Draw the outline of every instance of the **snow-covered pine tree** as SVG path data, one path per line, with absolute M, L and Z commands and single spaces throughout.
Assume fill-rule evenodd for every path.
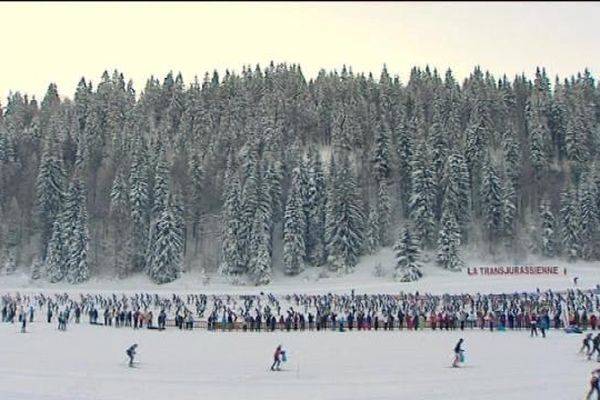
M 64 248 L 62 239 L 63 235 L 61 228 L 61 224 L 57 221 L 53 224 L 53 231 L 51 239 L 48 246 L 48 255 L 46 260 L 48 280 L 52 283 L 60 282 L 64 277 L 66 273 L 66 260 L 65 253 L 67 249 Z
M 481 207 L 479 203 L 479 199 L 480 187 L 482 179 L 481 174 L 481 168 L 484 162 L 485 152 L 489 143 L 489 127 L 486 121 L 486 108 L 481 99 L 475 99 L 475 103 L 472 108 L 465 133 L 465 147 L 464 154 L 471 188 L 472 200 L 471 204 L 475 215 L 480 215 Z
M 163 150 L 161 146 L 155 170 L 154 179 L 154 184 L 152 190 L 152 197 L 153 201 L 152 212 L 152 218 L 157 219 L 168 205 L 170 180 L 169 177 L 169 167 L 164 150 Z
M 434 213 L 436 194 L 431 167 L 432 165 L 429 159 L 428 152 L 424 142 L 419 142 L 414 153 L 414 158 L 411 163 L 411 186 L 412 192 L 410 197 L 409 210 L 411 219 L 415 225 L 415 235 L 419 243 L 424 247 L 429 247 L 433 246 L 436 225 L 434 219 Z
M 35 257 L 32 264 L 31 271 L 31 279 L 33 280 L 37 280 L 41 278 L 42 276 L 43 263 L 41 259 L 39 257 Z
M 79 214 L 81 190 L 82 190 L 80 180 L 75 176 L 70 183 L 67 191 L 64 196 L 64 200 L 60 219 L 62 223 L 63 242 L 68 248 L 72 239 L 77 226 Z
M 141 271 L 144 269 L 146 249 L 147 245 L 150 210 L 150 203 L 148 183 L 145 165 L 143 144 L 139 140 L 135 143 L 133 159 L 130 169 L 129 180 L 129 186 L 130 190 L 129 194 L 132 222 L 132 265 L 134 271 Z
M 511 179 L 507 177 L 503 180 L 502 197 L 502 234 L 509 249 L 512 248 L 515 238 L 516 230 L 515 226 L 516 216 L 516 193 Z
M 521 151 L 516 136 L 515 130 L 512 124 L 510 124 L 508 130 L 504 133 L 503 144 L 503 154 L 504 170 L 505 170 L 507 179 L 515 190 L 519 187 L 519 179 L 521 175 L 522 164 L 521 159 Z
M 263 180 L 268 182 L 269 191 L 272 204 L 271 205 L 273 225 L 281 220 L 283 212 L 282 207 L 282 187 L 281 189 L 282 173 L 281 162 L 277 160 L 273 160 L 273 155 L 269 154 L 265 157 L 268 162 L 264 172 Z
M 245 267 L 243 272 L 247 272 L 251 256 L 250 250 L 256 247 L 254 233 L 252 229 L 255 215 L 258 204 L 258 195 L 260 172 L 258 166 L 258 156 L 253 145 L 247 143 L 245 152 L 243 156 L 242 170 L 244 174 L 244 180 L 241 197 L 240 233 L 242 264 Z
M 502 226 L 502 194 L 501 183 L 495 167 L 490 159 L 483 163 L 482 170 L 482 177 L 480 199 L 481 209 L 490 252 L 492 252 L 499 237 Z
M 4 226 L 0 222 L 0 230 L 5 230 L 4 235 L 0 236 L 0 246 L 3 246 L 5 251 L 5 263 L 4 268 L 6 274 L 11 274 L 15 272 L 17 267 L 17 259 L 19 258 L 20 242 L 20 227 L 22 224 L 21 213 L 17 200 L 14 196 L 10 201 L 5 213 L 4 218 L 0 217 L 0 221 L 4 222 Z
M 5 249 L 4 266 L 4 271 L 6 275 L 10 275 L 14 274 L 17 268 L 16 258 L 15 253 L 15 249 L 14 247 L 10 247 Z
M 75 184 L 78 195 L 77 201 L 78 207 L 74 229 L 70 234 L 69 241 L 65 243 L 68 245 L 66 265 L 67 269 L 66 276 L 67 281 L 72 284 L 80 283 L 89 279 L 90 275 L 89 261 L 88 258 L 90 239 L 89 232 L 85 190 L 82 186 L 81 182 L 77 182 L 78 178 L 75 178 Z
M 398 164 L 400 198 L 402 206 L 403 214 L 406 216 L 408 212 L 409 199 L 411 191 L 411 165 L 410 160 L 413 160 L 414 144 L 414 132 L 416 132 L 418 128 L 418 121 L 414 120 L 399 122 L 394 133 L 395 139 L 396 156 L 399 163 Z
M 376 130 L 374 143 L 371 152 L 372 174 L 377 195 L 374 203 L 370 209 L 369 218 L 373 218 L 372 222 L 377 224 L 378 227 L 377 232 L 371 231 L 367 240 L 371 242 L 367 246 L 367 251 L 371 252 L 381 245 L 385 246 L 389 244 L 389 231 L 391 215 L 391 209 L 388 184 L 391 171 L 390 161 L 391 155 L 390 143 L 391 141 L 391 133 L 388 123 L 383 119 Z M 369 229 L 374 228 L 375 224 L 367 228 Z M 371 216 L 371 212 L 376 213 Z
M 578 192 L 580 216 L 580 222 L 581 256 L 586 260 L 591 260 L 595 252 L 598 252 L 597 248 L 599 215 L 596 201 L 597 195 L 593 179 L 586 174 L 584 174 L 580 183 Z
M 466 227 L 471 218 L 471 189 L 469 181 L 469 174 L 466 163 L 463 156 L 455 152 L 448 156 L 444 170 L 445 174 L 443 180 L 444 187 L 443 192 L 442 215 L 446 212 L 450 212 L 454 218 L 455 222 L 458 224 L 461 235 L 461 240 L 463 240 L 466 232 Z
M 379 233 L 380 235 L 379 227 L 377 207 L 375 203 L 371 203 L 369 209 L 369 213 L 367 221 L 366 231 L 365 238 L 365 251 L 367 254 L 371 254 L 375 253 L 379 246 L 380 240 Z
M 220 274 L 227 276 L 241 275 L 244 270 L 240 234 L 241 222 L 240 217 L 241 213 L 240 198 L 240 183 L 236 173 L 230 175 L 223 212 L 224 227 L 222 235 L 221 258 L 221 263 L 219 267 Z
M 556 253 L 555 219 L 551 210 L 550 201 L 547 199 L 543 199 L 540 204 L 540 208 L 539 210 L 542 227 L 541 248 L 541 253 L 547 257 L 554 257 Z
M 254 241 L 249 264 L 248 272 L 256 285 L 264 285 L 269 283 L 271 279 L 272 268 L 271 249 L 272 221 L 272 202 L 269 189 L 270 182 L 265 179 L 266 170 L 260 182 L 260 187 L 256 212 L 255 213 L 252 231 L 254 232 Z M 265 170 L 268 162 L 264 160 Z
M 130 236 L 129 218 L 131 214 L 128 195 L 129 191 L 127 184 L 127 179 L 122 169 L 118 168 L 111 190 L 110 197 L 111 197 L 110 212 L 112 219 L 112 225 L 114 253 L 114 265 L 117 275 L 121 278 L 126 277 L 130 272 L 130 268 L 128 260 L 129 256 L 128 252 Z
M 531 111 L 527 120 L 530 133 L 529 136 L 529 156 L 531 164 L 534 169 L 536 179 L 540 179 L 546 171 L 547 171 L 550 159 L 548 147 L 550 135 L 548 128 L 539 112 Z
M 305 218 L 302 207 L 301 178 L 301 174 L 300 167 L 295 167 L 292 173 L 292 181 L 284 215 L 283 254 L 283 262 L 286 274 L 291 275 L 297 275 L 304 269 L 305 245 L 304 237 L 305 227 Z
M 65 175 L 62 164 L 56 150 L 53 137 L 49 137 L 45 143 L 36 183 L 36 201 L 39 221 L 40 237 L 40 254 L 46 259 L 46 250 L 53 231 L 53 224 L 60 212 L 63 199 L 63 195 Z
M 148 233 L 148 244 L 145 255 L 145 265 L 146 271 L 153 262 L 152 258 L 157 254 L 153 247 L 157 242 L 157 227 L 164 210 L 169 206 L 170 187 L 169 170 L 164 151 L 161 145 L 159 152 L 153 182 L 154 182 L 152 195 L 153 203 L 150 224 L 150 229 Z
M 577 194 L 575 190 L 566 190 L 561 193 L 561 207 L 560 212 L 562 227 L 563 251 L 570 262 L 577 260 L 580 256 L 581 251 L 580 234 L 580 216 L 578 204 Z
M 332 173 L 335 178 L 333 187 L 331 188 L 328 209 L 327 224 L 325 233 L 328 257 L 327 261 L 331 270 L 339 272 L 350 272 L 356 264 L 362 248 L 364 237 L 364 218 L 362 208 L 362 203 L 359 196 L 353 171 L 347 154 L 342 154 L 337 173 Z
M 325 216 L 325 181 L 321 158 L 319 153 L 316 148 L 312 148 L 310 154 L 311 163 L 309 172 L 308 193 L 308 211 L 307 222 L 308 228 L 307 241 L 307 257 L 309 262 L 313 265 L 318 266 L 322 264 L 324 260 L 324 245 L 323 240 L 324 236 Z
M 457 271 L 461 269 L 464 263 L 460 257 L 459 252 L 460 240 L 461 240 L 459 227 L 452 213 L 448 212 L 444 212 L 442 217 L 441 226 L 438 237 L 438 248 L 437 261 L 443 268 Z
M 376 130 L 372 153 L 373 176 L 377 182 L 388 178 L 390 174 L 390 135 L 389 128 L 383 120 L 381 126 Z
M 429 128 L 429 134 L 427 138 L 428 144 L 428 148 L 431 149 L 431 167 L 433 174 L 434 183 L 436 187 L 441 187 L 441 180 L 443 176 L 443 169 L 446 158 L 446 154 L 448 150 L 448 142 L 449 138 L 444 128 L 442 113 L 442 99 L 436 95 L 434 102 L 434 107 L 432 119 L 432 122 Z M 435 215 L 437 217 L 441 215 L 441 199 L 438 199 L 436 203 Z
M 248 271 L 256 285 L 265 285 L 270 283 L 272 274 L 272 262 L 270 248 L 270 226 L 265 214 L 261 211 L 257 211 L 255 221 L 254 231 L 256 232 L 256 248 L 253 252 L 253 256 L 250 261 L 249 271 Z
M 403 228 L 400 233 L 398 240 L 394 246 L 396 265 L 394 271 L 394 278 L 399 281 L 406 282 L 414 281 L 420 279 L 422 276 L 421 266 L 419 262 L 419 256 L 421 251 L 417 242 L 408 228 Z
M 147 269 L 147 273 L 151 280 L 158 284 L 170 283 L 180 277 L 181 263 L 183 252 L 183 239 L 181 229 L 179 228 L 172 205 L 168 205 L 162 212 L 158 220 L 156 228 L 156 241 L 152 247 L 154 254 L 151 258 L 151 262 Z
M 200 223 L 202 216 L 205 185 L 205 173 L 198 152 L 193 152 L 189 165 L 189 172 L 191 180 L 190 196 L 191 204 L 189 205 L 192 224 L 192 234 L 195 239 L 200 232 Z
M 392 210 L 389 185 L 389 180 L 386 178 L 379 181 L 377 196 L 377 221 L 379 232 L 378 236 L 379 242 L 382 246 L 388 246 L 390 243 L 390 231 Z
M 583 165 L 587 158 L 587 151 L 586 147 L 587 145 L 584 134 L 585 130 L 584 123 L 579 119 L 582 118 L 578 115 L 578 106 L 571 110 L 570 117 L 566 120 L 565 135 L 565 145 L 566 155 L 571 164 L 573 172 L 577 175 L 581 172 Z

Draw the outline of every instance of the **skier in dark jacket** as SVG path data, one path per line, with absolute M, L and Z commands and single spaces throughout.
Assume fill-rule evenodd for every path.
M 579 352 L 579 353 L 583 353 L 588 354 L 591 350 L 592 337 L 592 333 L 588 333 L 585 337 L 582 342 L 582 346 Z
M 596 392 L 598 397 L 600 397 L 599 377 L 600 373 L 600 368 L 592 371 L 592 376 L 590 382 L 590 389 L 587 395 L 586 396 L 586 400 L 592 399 L 591 398 L 593 393 Z
M 462 348 L 463 338 L 461 338 L 457 343 L 454 349 L 455 357 L 453 362 L 452 367 L 459 367 L 459 363 L 461 362 L 461 355 L 464 351 Z
M 129 360 L 129 366 L 131 367 L 133 366 L 134 358 L 134 357 L 136 353 L 137 344 L 133 344 L 133 345 L 129 347 L 126 351 L 127 356 L 128 354 Z
M 592 351 L 588 353 L 588 360 L 591 360 L 591 358 L 597 351 L 598 355 L 597 357 L 600 357 L 600 333 L 599 333 L 593 338 L 592 342 L 593 346 Z

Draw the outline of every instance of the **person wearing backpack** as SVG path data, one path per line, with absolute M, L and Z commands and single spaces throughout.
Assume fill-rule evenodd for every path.
M 285 357 L 285 352 L 282 348 L 281 344 L 277 346 L 277 347 L 274 354 L 274 360 L 272 365 L 271 367 L 271 371 L 280 370 L 280 365 L 283 357 Z
M 453 362 L 452 367 L 459 367 L 459 363 L 464 362 L 464 351 L 462 348 L 463 338 L 461 338 L 457 343 L 454 349 L 455 357 Z

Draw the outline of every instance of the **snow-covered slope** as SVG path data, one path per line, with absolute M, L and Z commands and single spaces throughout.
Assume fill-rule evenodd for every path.
M 104 278 L 93 278 L 89 281 L 78 285 L 70 285 L 65 283 L 51 284 L 44 280 L 31 281 L 26 273 L 0 277 L 0 290 L 36 289 L 50 291 L 134 291 L 143 290 L 157 292 L 166 292 L 241 293 L 258 293 L 262 291 L 276 293 L 348 292 L 353 288 L 359 293 L 390 293 L 416 291 L 438 294 L 442 293 L 479 292 L 483 293 L 498 292 L 530 291 L 550 289 L 559 290 L 574 287 L 573 277 L 579 277 L 578 286 L 582 288 L 592 288 L 600 283 L 600 263 L 577 262 L 572 264 L 559 260 L 546 260 L 530 257 L 517 263 L 504 260 L 494 262 L 480 259 L 472 255 L 466 257 L 466 268 L 459 272 L 454 272 L 441 269 L 431 261 L 423 265 L 424 277 L 419 281 L 407 283 L 395 282 L 392 278 L 394 255 L 392 249 L 386 248 L 373 255 L 362 257 L 354 272 L 343 276 L 338 276 L 324 268 L 308 268 L 298 276 L 292 277 L 284 276 L 280 270 L 275 272 L 272 283 L 266 286 L 240 286 L 229 283 L 225 278 L 215 274 L 210 275 L 209 285 L 204 285 L 202 275 L 195 271 L 184 274 L 176 281 L 163 285 L 155 285 L 142 273 L 123 280 Z M 502 276 L 468 275 L 467 268 L 500 265 L 557 265 L 561 274 L 555 275 L 520 275 Z M 374 275 L 375 266 L 380 263 L 386 273 L 384 277 L 378 277 Z M 567 275 L 563 274 L 566 267 Z

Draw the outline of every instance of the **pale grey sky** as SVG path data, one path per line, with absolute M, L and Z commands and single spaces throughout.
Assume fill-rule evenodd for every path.
M 510 78 L 522 72 L 531 77 L 537 65 L 545 66 L 552 78 L 557 74 L 564 77 L 589 68 L 594 75 L 600 72 L 600 4 L 580 2 L 558 3 L 470 3 L 366 3 L 183 3 L 0 3 L 0 26 L 3 31 L 0 103 L 5 105 L 9 90 L 33 94 L 40 100 L 50 82 L 56 82 L 61 94 L 72 98 L 77 83 L 82 75 L 97 84 L 103 71 L 117 69 L 133 80 L 137 91 L 141 91 L 151 73 L 161 79 L 170 71 L 181 71 L 187 84 L 197 75 L 201 78 L 206 71 L 231 69 L 239 72 L 243 65 L 259 63 L 264 66 L 270 61 L 300 63 L 307 78 L 314 77 L 320 68 L 339 69 L 343 64 L 352 65 L 354 72 L 373 72 L 377 78 L 385 62 L 390 72 L 406 83 L 412 66 L 430 65 L 442 72 L 450 67 L 461 80 L 478 64 L 498 76 L 505 72 Z

